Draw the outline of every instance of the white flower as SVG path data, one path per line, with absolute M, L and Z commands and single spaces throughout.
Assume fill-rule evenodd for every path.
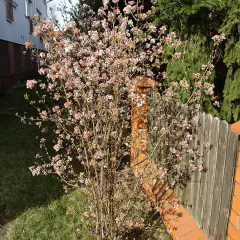
M 111 95 L 106 95 L 106 99 L 111 100 L 113 99 L 113 96 Z

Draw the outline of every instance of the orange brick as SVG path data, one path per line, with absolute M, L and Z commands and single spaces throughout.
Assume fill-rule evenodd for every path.
M 198 229 L 197 229 L 193 231 L 188 233 L 180 238 L 182 240 L 191 240 L 189 239 L 193 240 L 197 240 L 202 238 L 203 236 L 204 238 L 204 234 L 202 230 Z
M 167 214 L 164 216 L 166 221 L 170 224 L 176 227 L 177 228 L 183 224 L 184 224 L 191 220 L 192 218 L 193 217 L 189 214 L 181 214 L 178 213 L 174 214 Z
M 232 210 L 231 211 L 230 222 L 237 228 L 239 229 L 239 218 L 237 214 Z
M 238 161 L 237 165 L 240 166 L 240 151 L 239 153 L 238 157 Z
M 227 236 L 227 240 L 231 240 L 233 239 L 229 236 Z
M 178 227 L 177 231 L 176 231 L 177 233 L 180 237 L 188 233 L 189 232 L 194 230 L 198 228 L 198 227 L 195 221 L 194 220 L 190 220 L 190 221 Z
M 240 121 L 237 122 L 231 125 L 231 131 L 240 135 Z
M 240 200 L 235 196 L 234 195 L 233 200 L 232 209 L 238 214 L 240 214 Z
M 235 183 L 234 196 L 235 194 L 235 196 L 240 199 L 240 183 L 239 185 L 236 181 Z
M 240 183 L 240 167 L 237 167 L 235 180 L 239 183 Z
M 240 231 L 237 229 L 230 223 L 229 226 L 228 231 L 229 235 L 232 239 L 233 240 L 239 240 L 240 238 Z
M 178 208 L 176 209 L 175 210 L 172 204 L 168 204 L 165 208 L 163 212 L 163 213 L 168 214 L 166 213 L 171 213 L 173 211 L 175 212 L 177 216 L 180 216 L 187 212 L 187 209 L 182 206 L 182 204 L 179 204 Z
M 171 235 L 173 239 L 174 240 L 180 240 L 179 236 L 177 235 L 176 231 L 172 231 L 171 234 Z
M 180 225 L 184 224 L 192 219 L 192 216 L 190 214 L 184 213 L 183 212 L 182 216 L 178 217 L 176 221 L 177 221 L 178 226 L 182 226 Z

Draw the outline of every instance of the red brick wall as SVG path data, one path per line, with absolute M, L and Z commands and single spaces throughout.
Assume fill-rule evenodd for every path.
M 37 71 L 36 64 L 32 63 L 29 64 L 31 68 L 27 69 L 26 66 L 26 58 L 24 54 L 23 53 L 25 49 L 25 47 L 21 45 L 18 45 L 18 46 L 14 43 L 9 42 L 3 45 L 8 47 L 8 54 L 7 59 L 8 57 L 8 63 L 9 67 L 8 71 L 0 71 L 6 73 L 3 75 L 0 74 L 0 94 L 7 91 L 10 88 L 15 85 L 24 81 L 25 80 L 38 77 L 37 76 Z M 18 73 L 16 72 L 14 49 L 15 46 L 17 46 L 19 50 L 20 54 L 21 65 L 20 70 Z M 0 52 L 0 59 L 4 57 L 5 60 L 7 56 L 1 56 L 1 50 Z M 6 68 L 6 66 L 0 65 L 0 69 L 2 67 Z M 1 39 L 0 41 L 3 42 Z
M 238 159 L 236 172 L 235 179 L 235 185 L 232 202 L 232 207 L 231 212 L 229 225 L 228 230 L 228 239 L 231 240 L 239 240 L 240 238 L 240 151 L 239 154 Z M 240 121 L 232 125 L 232 132 L 236 133 L 240 135 Z

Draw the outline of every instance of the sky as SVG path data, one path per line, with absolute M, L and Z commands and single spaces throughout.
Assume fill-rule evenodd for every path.
M 67 3 L 65 4 L 69 7 L 72 5 L 69 2 L 69 0 L 55 0 L 51 1 L 48 5 L 48 7 L 53 7 L 53 9 L 55 9 L 56 18 L 58 19 L 62 27 L 64 24 L 60 11 L 57 11 L 57 8 L 63 4 L 61 3 Z M 76 5 L 75 4 L 79 1 L 77 0 L 71 0 L 72 4 Z

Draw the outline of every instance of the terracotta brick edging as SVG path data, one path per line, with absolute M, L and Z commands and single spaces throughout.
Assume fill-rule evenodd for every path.
M 203 230 L 198 227 L 196 222 L 188 211 L 180 202 L 171 189 L 169 189 L 162 179 L 154 179 L 154 175 L 153 172 L 157 171 L 156 167 L 153 162 L 148 159 L 147 145 L 148 135 L 148 94 L 150 89 L 158 90 L 156 89 L 162 84 L 146 77 L 138 77 L 134 79 L 135 85 L 134 91 L 138 98 L 137 100 L 133 100 L 132 105 L 132 135 L 131 158 L 131 165 L 136 176 L 138 176 L 142 183 L 143 188 L 146 193 L 159 209 L 161 215 L 163 219 L 164 224 L 171 234 L 171 235 L 174 240 L 208 240 Z M 240 228 L 240 220 L 238 223 Z M 239 207 L 240 205 L 240 199 L 239 201 Z M 239 214 L 240 212 L 240 206 L 239 208 Z
M 230 217 L 230 221 L 228 227 L 228 238 L 226 239 L 233 240 L 239 240 L 240 238 L 240 151 L 239 153 L 235 177 L 234 184 L 234 191 L 232 200 L 232 204 Z M 240 135 L 240 121 L 239 121 L 231 126 L 231 130 L 232 132 Z

